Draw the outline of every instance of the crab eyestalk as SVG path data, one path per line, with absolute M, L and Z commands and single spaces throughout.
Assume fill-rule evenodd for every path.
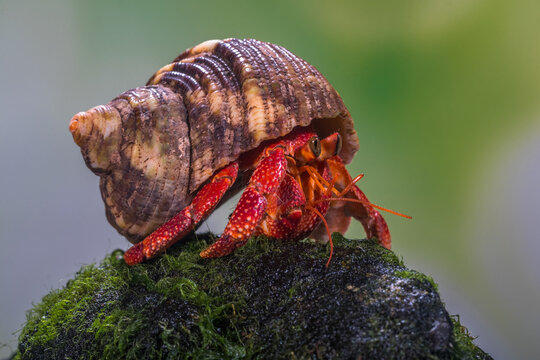
M 95 172 L 104 172 L 109 169 L 112 161 L 117 157 L 120 140 L 120 132 L 122 121 L 120 114 L 114 107 L 107 105 L 99 105 L 85 112 L 80 112 L 73 116 L 69 125 L 69 129 L 73 136 L 75 143 L 79 146 L 88 166 Z
M 328 159 L 336 155 L 340 154 L 342 147 L 342 136 L 337 132 L 321 140 L 321 152 L 319 156 L 320 159 Z

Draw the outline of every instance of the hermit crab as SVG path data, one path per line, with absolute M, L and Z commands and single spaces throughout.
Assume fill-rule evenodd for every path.
M 331 241 L 330 232 L 346 232 L 352 216 L 362 223 L 368 237 L 376 237 L 383 246 L 390 248 L 390 235 L 385 220 L 355 184 L 362 176 L 352 179 L 344 165 L 351 161 L 359 146 L 352 119 L 340 96 L 315 67 L 280 46 L 255 40 L 228 39 L 207 41 L 184 52 L 153 75 L 144 86 L 126 91 L 108 103 L 77 114 L 71 120 L 69 128 L 89 168 L 100 177 L 100 187 L 108 221 L 134 245 L 123 254 L 127 264 L 133 265 L 155 256 L 195 229 L 224 200 L 244 188 L 242 195 L 221 237 L 201 253 L 201 257 L 219 257 L 229 254 L 247 242 L 250 236 L 260 234 L 279 239 L 301 239 L 307 237 Z

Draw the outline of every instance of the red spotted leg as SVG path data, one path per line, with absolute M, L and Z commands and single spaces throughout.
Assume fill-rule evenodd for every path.
M 156 230 L 142 241 L 133 246 L 125 252 L 124 256 L 125 262 L 129 265 L 134 265 L 151 258 L 164 251 L 195 228 L 195 226 L 208 216 L 235 181 L 238 173 L 238 162 L 233 162 L 213 176 L 212 180 L 201 188 L 190 204 L 175 216 Z
M 268 205 L 267 196 L 277 191 L 286 173 L 287 165 L 283 147 L 279 145 L 267 149 L 267 154 L 256 168 L 251 177 L 248 185 L 244 191 L 223 233 L 219 239 L 200 253 L 200 257 L 207 258 L 220 257 L 231 253 L 237 248 L 244 245 L 260 223 L 266 211 Z

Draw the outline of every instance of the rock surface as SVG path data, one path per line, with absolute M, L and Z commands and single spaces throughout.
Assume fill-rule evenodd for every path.
M 284 358 L 393 359 L 397 358 L 486 359 L 491 357 L 473 344 L 472 339 L 456 318 L 448 315 L 431 278 L 406 268 L 396 256 L 372 240 L 348 240 L 334 233 L 335 250 L 331 263 L 327 269 L 328 246 L 304 242 L 281 242 L 260 238 L 254 239 L 230 256 L 217 259 L 200 259 L 197 253 L 213 240 L 211 235 L 200 235 L 174 247 L 165 255 L 148 263 L 129 268 L 123 263 L 121 250 L 115 251 L 100 264 L 83 267 L 63 289 L 51 292 L 28 314 L 28 321 L 20 336 L 16 359 L 74 358 L 79 359 L 161 359 Z

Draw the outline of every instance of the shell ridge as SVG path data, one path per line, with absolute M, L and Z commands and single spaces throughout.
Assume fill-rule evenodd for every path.
M 236 60 L 238 65 L 233 67 L 234 70 L 241 83 L 242 89 L 242 93 L 246 95 L 247 107 L 247 111 L 246 124 L 251 142 L 251 147 L 256 147 L 267 135 L 266 130 L 267 124 L 271 119 L 267 99 L 267 94 L 262 86 L 260 79 L 266 75 L 261 68 L 263 66 L 253 55 L 251 46 L 244 44 L 240 39 L 232 39 L 228 44 L 234 47 L 239 56 Z
M 232 159 L 232 143 L 234 130 L 231 123 L 230 112 L 230 108 L 227 101 L 226 90 L 230 82 L 223 82 L 221 78 L 217 75 L 218 70 L 209 63 L 201 65 L 208 67 L 211 73 L 208 78 L 207 91 L 210 108 L 210 120 L 215 126 L 212 142 L 213 158 L 213 169 L 218 169 L 222 167 Z M 206 56 L 196 59 L 199 60 L 206 59 Z
M 159 211 L 159 206 L 155 206 L 149 207 L 150 203 L 150 199 L 155 198 L 162 200 L 158 195 L 162 192 L 166 181 L 153 181 L 149 192 L 143 201 L 144 206 L 141 211 L 143 213 L 148 213 L 150 218 Z M 163 98 L 161 95 L 161 93 L 154 88 L 147 88 L 151 96 L 157 99 L 159 104 L 163 104 Z M 158 162 L 155 170 L 155 174 L 154 178 L 159 179 L 159 173 L 161 165 L 161 162 Z M 155 129 L 158 126 L 155 123 L 151 126 Z M 156 135 L 154 132 L 152 135 Z
M 276 75 L 274 68 L 270 59 L 267 55 L 260 51 L 260 47 L 262 46 L 262 42 L 253 39 L 243 40 L 242 41 L 246 46 L 251 54 L 254 55 L 259 64 L 259 75 L 263 75 L 258 77 L 259 81 L 259 86 L 262 90 L 265 109 L 267 114 L 266 125 L 266 132 L 268 136 L 276 137 L 280 136 L 279 127 L 283 124 L 279 124 L 277 101 L 281 100 L 276 96 L 272 87 L 272 79 L 274 79 Z
M 243 108 L 239 106 L 238 99 L 239 86 L 234 75 L 225 62 L 224 62 L 214 54 L 198 58 L 195 62 L 200 62 L 211 68 L 214 73 L 219 84 L 220 91 L 215 91 L 216 95 L 220 95 L 220 114 L 222 122 L 226 122 L 228 126 L 225 130 L 225 136 L 222 140 L 222 145 L 226 146 L 226 151 L 223 155 L 227 158 L 222 163 L 229 162 L 233 158 L 234 150 L 236 127 L 241 125 L 243 117 L 239 118 L 239 112 Z M 219 164 L 223 166 L 227 164 Z M 242 116 L 244 115 L 240 112 Z
M 186 50 L 174 59 L 173 62 L 177 62 L 191 58 L 197 57 L 199 55 L 203 55 L 211 53 L 215 48 L 218 44 L 222 42 L 222 40 L 208 40 L 206 41 Z
M 174 185 L 172 181 L 168 179 L 165 179 L 160 182 L 161 186 L 157 193 L 163 193 L 166 191 L 171 194 L 170 196 L 160 197 L 158 202 L 154 208 L 151 217 L 158 217 L 160 213 L 165 212 L 170 213 L 171 205 L 177 201 L 178 193 L 178 187 Z M 153 86 L 148 89 L 158 100 L 160 105 L 166 104 L 165 98 L 161 92 L 157 90 L 157 86 Z M 157 135 L 159 143 L 168 143 L 169 131 L 166 131 L 164 135 L 161 131 Z M 174 117 L 169 108 L 165 108 L 166 110 L 165 119 L 173 119 Z M 176 171 L 173 171 L 175 178 L 180 178 L 181 174 L 181 168 L 176 168 Z M 161 167 L 167 164 L 158 163 L 158 167 L 156 170 L 158 173 L 162 170 Z M 165 130 L 168 130 L 170 123 L 168 120 L 165 126 Z M 162 140 L 161 137 L 168 137 Z M 168 166 L 169 169 L 175 166 Z M 171 214 L 172 218 L 175 214 Z
M 140 204 L 138 214 L 145 218 L 152 218 L 152 214 L 156 213 L 156 208 L 150 199 L 159 198 L 159 196 L 163 181 L 154 181 L 150 182 L 151 186 L 148 190 L 146 194 L 142 196 L 134 183 L 136 179 L 140 179 L 147 176 L 144 171 L 130 166 L 127 178 L 128 182 L 127 189 L 129 190 L 124 194 L 128 202 L 136 200 L 136 204 Z M 137 94 L 132 90 L 126 92 L 119 97 L 129 102 L 130 105 L 134 112 L 131 116 L 136 118 L 136 128 L 140 130 L 151 129 L 155 128 L 154 119 L 150 116 L 151 112 L 148 106 L 146 99 L 151 98 L 157 98 L 159 104 L 162 104 L 164 99 L 156 87 L 148 87 L 143 90 L 139 89 Z M 152 139 L 153 133 L 141 131 L 145 136 L 141 138 L 141 142 L 147 142 Z M 129 233 L 140 224 L 133 222 L 125 228 L 125 232 Z M 131 160 L 135 157 L 134 153 L 137 145 L 143 145 L 134 143 L 131 147 Z M 158 162 L 153 179 L 159 179 L 158 174 L 160 163 Z M 137 158 L 137 162 L 146 163 L 147 159 L 143 161 L 139 152 Z M 122 178 L 127 177 L 122 174 Z M 151 226 L 151 224 L 146 225 Z
M 235 131 L 235 139 L 234 156 L 238 156 L 243 151 L 248 148 L 253 148 L 253 140 L 249 135 L 248 127 L 244 125 L 248 117 L 248 102 L 245 94 L 242 88 L 241 65 L 242 57 L 238 50 L 228 41 L 222 41 L 215 49 L 215 55 L 226 63 L 237 84 L 239 84 L 239 91 L 236 97 L 242 110 L 242 122 L 241 126 L 237 127 Z
M 192 93 L 200 88 L 200 84 L 192 77 L 184 73 L 174 70 L 175 62 L 165 67 L 171 66 L 171 71 L 163 72 L 156 76 L 154 75 L 149 82 L 152 81 L 153 84 L 158 84 L 170 88 L 173 92 L 177 93 L 182 97 L 182 101 L 188 114 L 190 113 L 191 104 L 188 98 L 188 94 Z M 189 191 L 192 185 L 193 171 L 192 163 L 193 165 L 193 151 L 189 151 L 188 158 L 189 160 L 187 166 L 188 172 L 186 181 L 187 183 L 186 187 Z M 187 136 L 191 144 L 192 134 L 192 127 L 188 117 L 186 122 L 187 128 Z
M 287 76 L 290 65 L 271 47 L 269 43 L 263 43 L 262 48 L 268 53 L 268 57 L 271 58 L 275 65 L 276 71 L 280 81 L 278 83 L 279 87 L 278 91 L 285 114 L 284 113 L 285 118 L 284 121 L 285 125 L 283 129 L 281 129 L 280 135 L 282 136 L 289 132 L 293 128 L 295 127 L 296 117 L 294 113 L 298 108 L 297 99 L 294 95 L 294 92 Z
M 231 146 L 231 157 L 235 157 L 239 155 L 242 150 L 242 144 L 248 136 L 247 135 L 247 128 L 243 125 L 246 118 L 246 102 L 242 92 L 239 80 L 233 70 L 231 63 L 219 53 L 221 44 L 217 45 L 215 51 L 217 52 L 212 55 L 211 59 L 220 65 L 224 69 L 223 76 L 227 78 L 228 83 L 233 85 L 228 96 L 233 101 L 229 101 L 232 125 L 234 130 L 233 135 L 234 140 Z
M 301 75 L 303 80 L 303 86 L 306 91 L 310 100 L 309 107 L 309 117 L 312 118 L 323 115 L 323 107 L 322 103 L 326 100 L 323 95 L 322 100 L 320 96 L 320 88 L 319 79 L 313 75 L 318 72 L 314 66 L 306 62 L 283 47 L 280 47 L 281 53 L 289 59 L 294 64 L 295 68 Z
M 157 83 L 161 84 L 170 88 L 184 97 L 188 94 L 194 92 L 200 88 L 200 84 L 192 77 L 184 73 L 176 71 L 171 71 L 169 72 L 163 73 L 160 77 L 156 78 Z M 185 105 L 187 105 L 186 100 L 187 99 L 183 99 Z
M 173 91 L 180 94 L 187 112 L 190 115 L 191 105 L 188 94 L 192 93 L 197 90 L 200 86 L 193 77 L 178 71 L 171 70 L 160 75 L 154 78 L 153 82 L 157 84 L 158 83 L 169 88 Z M 193 174 L 193 160 L 194 156 L 193 151 L 190 151 L 189 158 L 187 184 L 187 190 L 191 189 Z M 188 135 L 191 144 L 192 134 L 192 127 L 188 115 L 188 120 L 186 121 L 188 129 Z
M 297 121 L 303 126 L 309 125 L 309 120 L 314 117 L 312 111 L 314 107 L 312 104 L 313 95 L 310 87 L 306 86 L 305 81 L 298 81 L 296 85 L 294 81 L 291 84 L 294 90 L 294 95 L 297 99 L 298 103 L 297 116 Z M 283 47 L 271 43 L 271 47 L 288 62 L 296 75 L 296 79 L 304 79 L 305 77 L 301 69 L 295 60 L 295 56 L 290 56 Z M 301 89 L 297 88 L 300 84 Z
M 140 94 L 132 90 L 129 90 L 120 95 L 118 98 L 126 100 L 132 110 L 126 122 L 126 126 L 122 126 L 123 129 L 131 129 L 131 130 L 135 136 L 134 140 L 133 135 L 127 134 L 126 135 L 133 140 L 126 148 L 127 151 L 121 155 L 125 164 L 130 166 L 124 166 L 129 169 L 127 175 L 120 171 L 119 175 L 122 180 L 127 179 L 126 192 L 123 194 L 125 199 L 119 198 L 118 202 L 122 203 L 123 199 L 127 203 L 138 197 L 137 187 L 135 181 L 140 177 L 142 178 L 144 175 L 143 171 L 133 167 L 131 164 L 135 158 L 135 163 L 142 163 L 141 154 L 135 151 L 138 147 L 138 138 L 136 129 L 144 129 L 140 117 L 146 113 L 141 111 L 140 107 L 144 104 L 141 100 L 146 91 L 145 91 Z M 128 234 L 137 223 L 132 222 L 124 229 Z M 144 208 L 147 201 L 143 201 L 143 207 Z M 136 177 L 130 174 L 137 173 Z M 150 191 L 147 195 L 151 195 Z
M 211 69 L 202 64 L 178 62 L 174 67 L 175 71 L 186 74 L 188 76 L 194 79 L 198 86 L 197 90 L 201 90 L 205 94 L 199 98 L 200 102 L 198 105 L 200 106 L 200 110 L 192 109 L 197 112 L 198 116 L 193 120 L 198 123 L 206 118 L 207 120 L 206 124 L 197 124 L 200 125 L 207 125 L 205 126 L 196 126 L 202 130 L 200 134 L 197 134 L 196 139 L 204 143 L 204 148 L 212 143 L 212 139 L 215 139 L 214 133 L 215 131 L 215 125 L 220 126 L 220 121 L 212 121 L 213 115 L 210 110 L 211 104 L 209 97 L 210 93 L 210 86 L 214 81 Z M 193 107 L 198 106 L 190 102 L 188 103 Z M 211 159 L 216 158 L 213 155 Z M 190 98 L 189 94 L 186 98 Z
M 309 65 L 305 60 L 301 59 L 301 61 L 305 66 L 305 67 L 311 71 L 313 78 L 317 80 L 317 85 L 319 90 L 317 98 L 320 100 L 320 112 L 328 114 L 333 109 L 338 109 L 340 114 L 343 115 L 346 111 L 345 107 L 343 103 L 337 94 L 334 89 L 324 75 L 313 66 Z M 323 103 L 324 104 L 326 108 L 323 107 Z
M 306 93 L 307 88 L 304 83 L 297 80 L 302 78 L 302 74 L 296 63 L 291 59 L 289 55 L 283 52 L 283 48 L 274 44 L 269 44 L 283 60 L 286 65 L 287 63 L 288 74 L 294 74 L 294 79 L 289 79 L 288 82 L 292 95 L 296 100 L 297 107 L 295 110 L 295 119 L 296 125 L 304 126 L 308 125 L 307 120 L 310 108 L 309 103 L 309 99 L 310 95 Z
M 229 110 L 226 99 L 223 93 L 226 92 L 227 87 L 231 82 L 223 76 L 217 76 L 222 71 L 214 65 L 206 55 L 198 57 L 194 62 L 192 66 L 198 66 L 203 71 L 199 80 L 202 84 L 206 92 L 206 97 L 209 107 L 209 123 L 214 125 L 213 133 L 208 135 L 208 140 L 212 143 L 209 147 L 212 151 L 212 169 L 218 169 L 229 163 L 232 157 L 231 144 L 233 139 L 232 135 L 234 131 L 230 123 Z
M 190 187 L 190 192 L 194 191 L 210 175 L 214 172 L 216 155 L 214 152 L 215 146 L 213 146 L 216 132 L 221 124 L 220 119 L 215 119 L 210 111 L 211 105 L 209 100 L 208 91 L 205 83 L 212 75 L 208 68 L 200 64 L 192 63 L 177 62 L 174 66 L 175 73 L 182 74 L 187 78 L 191 79 L 193 91 L 186 93 L 184 97 L 189 115 L 188 120 L 190 124 L 190 138 L 192 146 L 192 160 L 191 165 L 192 171 Z

